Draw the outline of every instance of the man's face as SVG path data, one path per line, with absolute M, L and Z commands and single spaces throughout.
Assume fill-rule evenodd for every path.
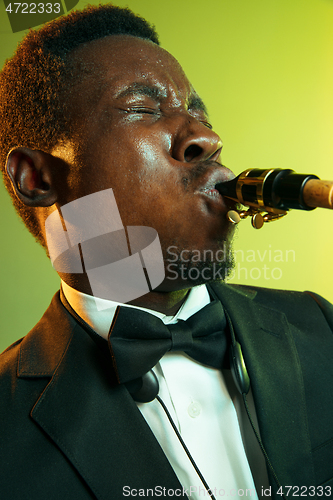
M 190 251 L 203 256 L 205 250 L 216 252 L 223 247 L 223 241 L 229 242 L 233 230 L 226 218 L 228 208 L 214 186 L 217 182 L 227 180 L 233 176 L 229 170 L 218 163 L 222 146 L 220 138 L 211 129 L 203 103 L 194 90 L 177 61 L 168 53 L 151 42 L 128 36 L 113 36 L 90 43 L 78 50 L 74 56 L 94 68 L 93 73 L 77 84 L 71 106 L 78 119 L 78 144 L 75 161 L 80 163 L 81 169 L 71 194 L 72 199 L 112 187 L 124 226 L 151 226 L 158 232 L 165 260 L 176 253 L 189 259 Z

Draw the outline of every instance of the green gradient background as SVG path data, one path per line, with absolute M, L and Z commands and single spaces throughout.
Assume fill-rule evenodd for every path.
M 324 179 L 333 179 L 333 0 L 167 0 L 128 0 L 116 2 L 121 6 L 128 6 L 154 24 L 160 34 L 161 44 L 178 58 L 190 79 L 208 106 L 212 123 L 225 142 L 221 161 L 237 173 L 247 168 L 291 168 L 301 173 L 313 173 Z M 330 211 L 318 209 L 310 213 L 293 211 L 284 219 L 266 226 L 259 231 L 253 230 L 248 220 L 240 223 L 234 248 L 244 250 L 244 258 L 239 254 L 236 282 L 268 287 L 300 290 L 311 289 L 333 301 L 332 278 L 333 215 Z M 1 326 L 0 351 L 27 332 L 39 319 L 59 285 L 59 280 L 44 253 L 17 218 L 2 185 L 0 194 L 1 212 Z M 13 52 L 23 33 L 12 34 L 3 3 L 0 3 L 0 53 L 1 65 Z M 249 250 L 257 255 L 255 262 L 246 262 Z M 278 250 L 285 262 L 273 262 Z M 82 8 L 87 4 L 81 0 L 75 8 Z

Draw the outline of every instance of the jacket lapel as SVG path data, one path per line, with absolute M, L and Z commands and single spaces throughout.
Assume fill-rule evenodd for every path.
M 274 309 L 262 305 L 256 299 L 256 292 L 249 289 L 227 285 L 212 285 L 213 289 L 217 294 L 230 316 L 237 338 L 241 345 L 251 384 L 262 441 L 281 485 L 310 486 L 316 484 L 314 475 L 310 440 L 306 413 L 304 385 L 297 352 L 291 332 L 291 328 L 284 314 Z
M 40 349 L 47 348 L 48 356 L 36 351 L 36 346 L 44 343 L 33 335 L 23 343 L 21 351 L 20 375 L 25 377 L 52 376 L 51 380 L 36 403 L 31 413 L 32 418 L 36 421 L 61 450 L 83 478 L 98 499 L 121 498 L 125 486 L 139 490 L 160 486 L 173 489 L 182 488 L 170 465 L 160 447 L 126 388 L 114 384 L 110 363 L 96 344 L 63 308 L 58 298 L 53 303 L 40 324 L 37 333 L 48 330 L 48 337 L 43 336 L 45 346 Z M 56 321 L 57 327 L 53 327 Z

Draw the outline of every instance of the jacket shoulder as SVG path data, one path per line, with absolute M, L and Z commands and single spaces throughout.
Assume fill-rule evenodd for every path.
M 252 298 L 262 302 L 272 305 L 283 302 L 296 302 L 309 301 L 309 299 L 316 302 L 321 309 L 333 309 L 333 305 L 328 301 L 315 292 L 267 288 L 248 285 L 229 283 L 223 283 L 214 283 L 209 285 L 219 294 L 223 294 L 228 290 L 238 293 L 249 298 Z
M 19 379 L 23 379 L 38 376 L 51 377 L 62 355 L 75 322 L 65 310 L 62 305 L 59 298 L 59 292 L 53 298 L 51 304 L 35 327 L 25 336 L 8 347 L 0 356 L 0 393 L 8 392 L 12 395 L 15 394 L 17 388 L 20 383 Z
M 321 296 L 313 292 L 307 291 L 284 290 L 236 284 L 215 283 L 210 285 L 223 303 L 224 296 L 232 296 L 232 302 L 237 305 L 237 298 L 240 297 L 248 299 L 257 307 L 264 306 L 264 308 L 272 309 L 285 314 L 292 323 L 298 324 L 307 322 L 309 318 L 320 318 L 329 324 L 330 330 L 333 330 L 333 305 Z M 243 305 L 247 302 L 242 300 Z

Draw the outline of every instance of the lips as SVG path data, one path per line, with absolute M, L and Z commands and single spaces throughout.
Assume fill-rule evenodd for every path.
M 215 185 L 221 182 L 225 182 L 230 180 L 234 178 L 235 176 L 230 170 L 223 166 L 223 171 L 221 168 L 210 170 L 203 175 L 200 180 L 200 185 L 194 190 L 195 194 L 199 194 L 204 196 L 209 202 L 215 205 L 219 205 L 225 211 L 229 209 L 231 205 L 230 199 L 224 199 L 217 189 L 215 189 Z
M 215 197 L 219 197 L 221 196 L 218 190 L 214 188 L 206 188 L 208 187 L 201 189 L 200 192 L 201 192 L 208 195 L 208 196 Z

